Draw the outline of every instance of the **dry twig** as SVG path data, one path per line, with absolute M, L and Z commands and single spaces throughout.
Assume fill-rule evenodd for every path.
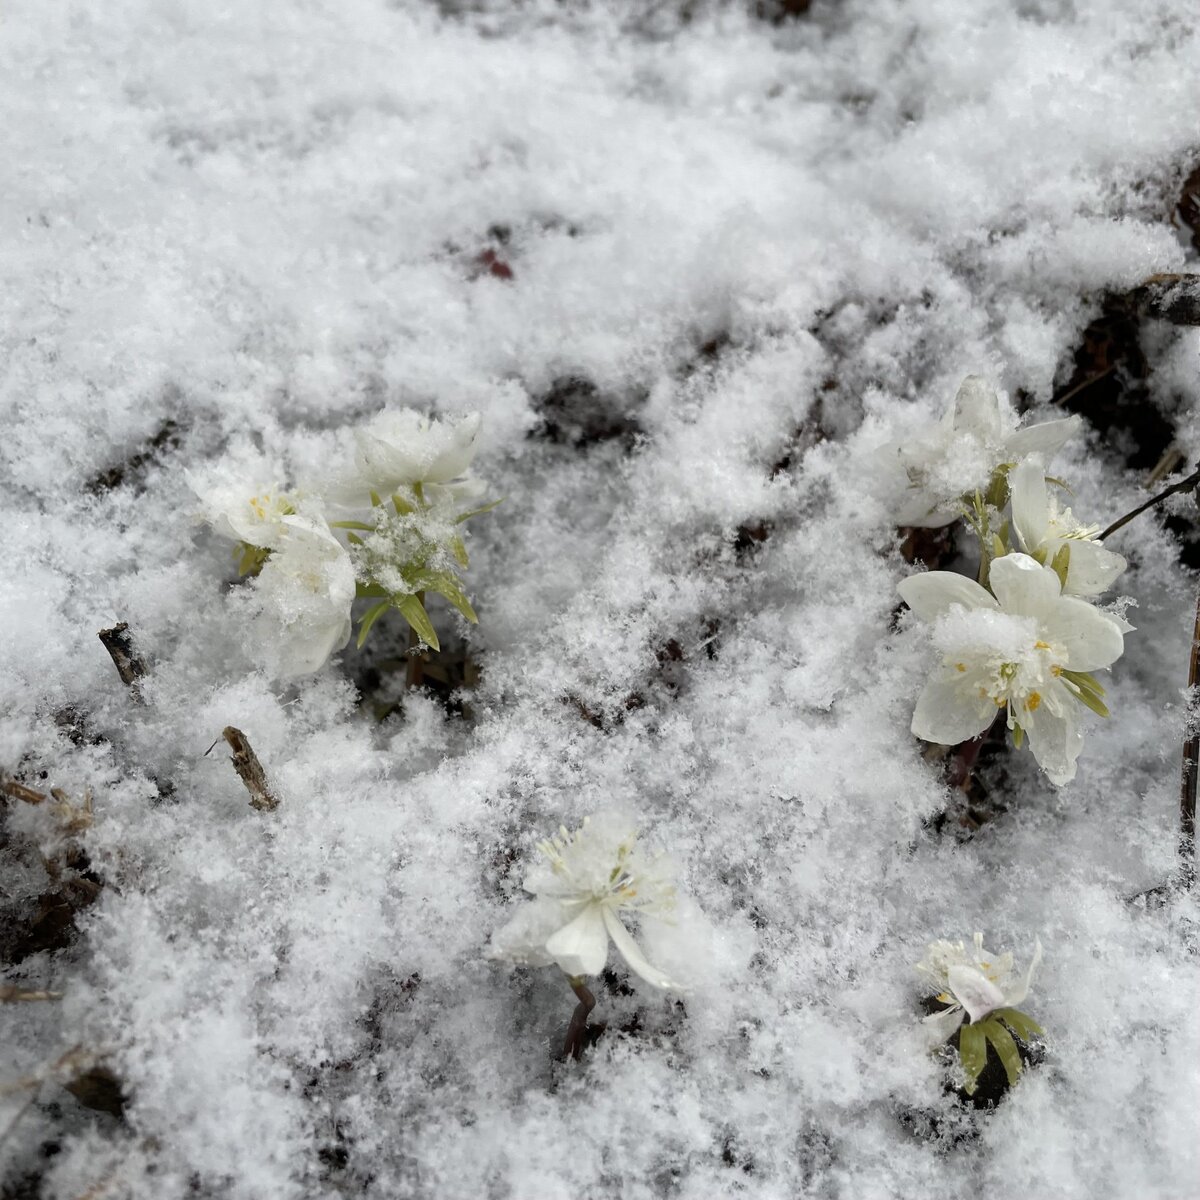
M 144 703 L 139 680 L 146 675 L 145 664 L 137 654 L 126 622 L 121 622 L 112 628 L 99 631 L 98 636 L 110 655 L 122 681 L 128 687 L 135 702 Z
M 226 726 L 221 735 L 231 747 L 233 766 L 249 792 L 251 806 L 260 811 L 271 811 L 278 807 L 279 801 L 268 785 L 264 769 L 244 733 L 235 727 Z

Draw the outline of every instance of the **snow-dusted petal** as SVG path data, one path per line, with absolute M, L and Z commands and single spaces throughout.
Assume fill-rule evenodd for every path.
M 931 623 L 946 613 L 956 604 L 968 609 L 980 608 L 994 610 L 998 607 L 996 599 L 975 581 L 953 572 L 933 571 L 910 576 L 896 587 L 901 597 L 918 616 Z
M 609 936 L 630 969 L 643 980 L 660 989 L 667 990 L 677 987 L 668 976 L 650 963 L 642 953 L 636 942 L 613 911 L 606 907 L 603 911 L 603 920 Z
M 957 430 L 969 433 L 985 445 L 996 445 L 1004 435 L 1003 421 L 1004 411 L 1001 399 L 995 389 L 981 376 L 972 375 L 965 378 L 959 388 L 954 403 L 953 427 Z
M 1076 596 L 1097 596 L 1109 589 L 1127 567 L 1127 560 L 1122 556 L 1106 549 L 1098 542 L 1082 539 L 1070 541 L 1069 565 L 1064 593 Z
M 936 1012 L 925 1017 L 922 1022 L 929 1034 L 932 1042 L 936 1045 L 948 1041 L 961 1026 L 965 1018 L 966 1014 L 961 1006 L 956 1005 L 949 1008 Z
M 577 917 L 550 937 L 545 944 L 546 951 L 569 976 L 585 976 L 598 974 L 603 968 L 607 959 L 608 935 L 605 926 L 605 914 L 600 904 L 588 904 Z
M 1115 619 L 1084 600 L 1074 597 L 1062 597 L 1042 623 L 1045 639 L 1065 648 L 1067 655 L 1067 666 L 1074 671 L 1090 672 L 1110 666 L 1123 652 L 1123 632 Z
M 461 476 L 468 470 L 476 451 L 476 443 L 482 419 L 479 413 L 473 413 L 460 419 L 429 419 L 411 409 L 382 412 L 365 429 L 356 431 L 357 465 L 364 484 L 384 493 L 400 486 L 421 482 L 444 484 Z
M 989 581 L 996 597 L 1006 612 L 1027 616 L 1039 617 L 1051 610 L 1060 601 L 1061 585 L 1057 575 L 1051 568 L 1043 566 L 1030 556 L 1022 553 L 1012 553 L 993 560 L 990 567 Z
M 1066 418 L 1027 426 L 1018 430 L 1005 439 L 1005 449 L 1010 460 L 1016 461 L 1031 455 L 1039 455 L 1047 462 L 1081 429 L 1082 419 L 1076 415 Z
M 1023 549 L 1030 552 L 1037 549 L 1046 538 L 1050 516 L 1050 508 L 1043 466 L 1039 459 L 1024 459 L 1009 474 L 1009 480 L 1013 526 Z
M 952 675 L 938 675 L 928 681 L 916 705 L 911 724 L 912 732 L 923 740 L 943 745 L 955 745 L 973 738 L 986 730 L 995 718 L 997 707 L 991 699 L 974 694 Z
M 1031 752 L 1046 775 L 1055 786 L 1062 786 L 1075 777 L 1078 757 L 1084 744 L 1080 706 L 1069 700 L 1062 703 L 1043 702 L 1034 709 L 1019 713 L 1018 718 L 1027 735 Z
M 1035 939 L 1035 950 L 1027 970 L 1020 983 L 1006 991 L 1004 998 L 1005 1007 L 1015 1007 L 1021 1004 L 1029 994 L 1035 972 L 1042 960 L 1043 950 L 1040 939 Z
M 565 905 L 554 899 L 538 898 L 519 906 L 513 917 L 500 929 L 495 932 L 486 952 L 487 958 L 508 960 L 519 965 L 544 966 L 554 961 L 546 948 L 546 942 L 569 921 L 576 910 Z
M 949 969 L 948 976 L 950 989 L 956 1000 L 962 1005 L 972 1022 L 977 1021 L 1005 1003 L 1004 993 L 998 986 L 978 969 L 963 964 L 954 964 Z

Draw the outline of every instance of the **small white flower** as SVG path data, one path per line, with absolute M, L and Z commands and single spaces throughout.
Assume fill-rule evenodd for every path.
M 398 488 L 421 484 L 446 485 L 465 476 L 473 460 L 482 419 L 479 413 L 471 413 L 457 420 L 429 418 L 412 409 L 384 411 L 376 416 L 365 429 L 354 431 L 357 447 L 356 463 L 362 487 L 386 496 Z
M 294 678 L 317 671 L 332 654 L 346 644 L 351 632 L 351 607 L 356 595 L 355 572 L 347 551 L 323 523 L 293 515 L 282 516 L 283 535 L 253 584 L 258 617 L 255 623 L 255 637 L 266 646 L 279 678 Z
M 962 942 L 937 941 L 929 945 L 925 958 L 915 967 L 932 981 L 937 993 L 935 999 L 950 1006 L 925 1018 L 925 1023 L 933 1037 L 939 1043 L 947 1041 L 967 1018 L 974 1024 L 1001 1008 L 1017 1008 L 1028 996 L 1034 973 L 1042 958 L 1041 940 L 1035 940 L 1035 951 L 1024 976 L 1014 974 L 1012 953 L 994 955 L 984 949 L 982 932 L 974 935 L 972 950 L 968 951 Z
M 621 920 L 622 912 L 668 920 L 676 904 L 676 892 L 665 860 L 648 856 L 637 846 L 637 833 L 621 817 L 609 815 L 586 820 L 574 834 L 561 827 L 557 836 L 538 844 L 545 861 L 528 876 L 523 886 L 536 897 L 493 937 L 487 956 L 535 966 L 556 962 L 569 977 L 596 976 L 606 965 L 610 937 L 632 972 L 658 989 L 678 989 L 679 985 L 647 960 Z
M 1025 730 L 1034 756 L 1051 781 L 1060 786 L 1073 778 L 1082 744 L 1081 705 L 1103 710 L 1097 685 L 1089 673 L 1110 666 L 1123 652 L 1123 623 L 1076 597 L 1063 596 L 1057 573 L 1027 555 L 1015 552 L 992 561 L 989 579 L 994 595 L 965 576 L 941 571 L 915 575 L 901 582 L 897 591 L 919 617 L 933 625 L 934 642 L 942 654 L 941 666 L 920 695 L 912 721 L 913 734 L 931 742 L 953 746 L 980 734 L 992 724 L 998 708 L 1007 708 L 1007 726 Z
M 249 478 L 238 474 L 235 463 L 231 469 L 224 469 L 206 479 L 200 475 L 187 473 L 187 482 L 201 502 L 201 516 L 220 534 L 248 546 L 274 550 L 284 536 L 283 518 L 297 511 L 296 499 L 269 478 Z
M 1076 520 L 1069 508 L 1060 508 L 1057 499 L 1048 486 L 1042 461 L 1035 456 L 1022 461 L 1009 474 L 1013 526 L 1022 549 L 1045 564 L 1050 564 L 1063 546 L 1069 547 L 1068 567 L 1063 590 L 1065 595 L 1094 596 L 1107 590 L 1128 565 L 1122 556 L 1107 550 L 1096 538 L 1100 526 L 1084 526 Z
M 884 446 L 878 453 L 880 463 L 905 488 L 896 517 L 897 526 L 941 527 L 962 516 L 961 499 L 979 489 L 985 489 L 996 467 L 1016 462 L 1035 452 L 1049 460 L 1078 430 L 1081 423 L 1079 416 L 1018 428 L 1018 417 L 1009 404 L 980 376 L 967 376 L 960 387 L 952 407 L 939 423 L 920 436 Z

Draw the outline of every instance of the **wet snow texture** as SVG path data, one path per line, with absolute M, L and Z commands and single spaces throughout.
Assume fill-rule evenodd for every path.
M 54 1080 L 3 1096 L 0 1167 L 16 1195 L 303 1197 L 1104 1197 L 1195 1196 L 1198 1037 L 1192 903 L 1138 913 L 1123 898 L 1170 871 L 1194 580 L 1153 518 L 1120 534 L 1137 631 L 1111 678 L 1113 721 L 1092 733 L 1075 784 L 1055 793 L 1023 753 L 993 760 L 987 777 L 1005 812 L 971 836 L 937 821 L 949 794 L 907 729 L 930 653 L 917 624 L 892 618 L 904 564 L 885 506 L 866 489 L 872 444 L 943 410 L 964 373 L 988 374 L 1042 419 L 1104 294 L 1195 262 L 1170 213 L 1199 154 L 1200 47 L 1186 0 L 817 1 L 804 19 L 778 29 L 743 10 L 655 4 L 609 13 L 554 7 L 449 14 L 415 3 L 13 2 L 3 25 L 2 478 L 6 572 L 0 582 L 0 766 L 34 786 L 95 791 L 95 825 L 83 840 L 103 889 L 70 948 L 29 955 L 4 980 L 63 991 L 61 1002 L 0 1005 L 4 1081 L 40 1072 L 74 1046 L 105 1053 L 130 1094 L 124 1123 L 82 1107 Z M 374 706 L 394 696 L 398 624 L 293 689 L 273 688 L 235 622 L 228 546 L 194 524 L 183 472 L 257 440 L 301 481 L 328 468 L 350 427 L 389 403 L 486 414 L 480 469 L 507 503 L 472 525 L 470 584 L 482 625 L 469 636 L 484 673 L 465 715 L 418 696 L 379 724 Z M 509 916 L 537 838 L 612 803 L 637 811 L 708 917 L 673 950 L 696 982 L 683 1005 L 625 985 L 622 969 L 596 985 L 606 1032 L 580 1064 L 552 1063 L 574 1001 L 561 975 L 483 961 L 486 938 Z M 964 1142 L 916 1028 L 917 961 L 927 941 L 980 930 L 1025 961 L 1040 933 L 1047 959 L 1027 1009 L 1051 1031 L 1046 1061 Z M 1146 474 L 1094 431 L 1064 455 L 1077 513 L 1104 522 L 1135 503 Z M 1149 327 L 1150 399 L 1195 455 L 1197 335 Z M 50 887 L 33 844 L 53 838 L 51 813 L 10 802 L 1 851 L 6 920 Z M 275 813 L 255 812 L 216 739 L 227 724 L 247 732 L 283 802 Z M 153 668 L 135 707 L 95 634 L 126 619 Z

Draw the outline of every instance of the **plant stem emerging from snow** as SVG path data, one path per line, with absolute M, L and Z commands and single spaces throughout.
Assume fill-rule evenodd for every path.
M 1159 504 L 1171 496 L 1183 492 L 1193 492 L 1200 483 L 1200 466 L 1191 475 L 1165 489 L 1152 498 L 1117 520 L 1102 532 L 1096 540 L 1103 542 L 1113 533 L 1147 510 Z
M 221 734 L 233 751 L 232 758 L 233 766 L 249 792 L 251 806 L 260 811 L 271 811 L 278 807 L 279 801 L 268 786 L 264 769 L 244 733 L 232 726 L 227 726 Z
M 563 1047 L 563 1057 L 570 1057 L 577 1060 L 581 1057 L 587 1041 L 587 1020 L 596 1003 L 595 998 L 580 977 L 569 977 L 570 985 L 579 1001 L 574 1010 Z

